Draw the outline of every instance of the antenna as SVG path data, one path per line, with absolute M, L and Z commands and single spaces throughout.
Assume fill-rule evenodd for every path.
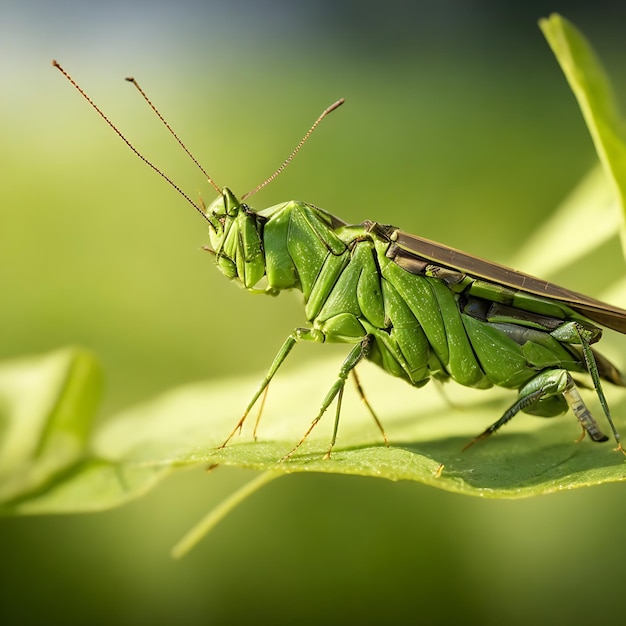
M 205 170 L 203 167 L 187 148 L 169 124 L 164 118 L 134 78 L 135 77 L 127 77 L 125 80 L 133 84 L 150 107 L 165 126 L 170 133 L 204 175 L 209 183 L 215 188 L 218 194 L 222 194 L 222 191 L 209 174 Z
M 213 226 L 209 218 L 205 213 L 202 205 L 197 204 L 168 176 L 138 151 L 86 93 L 64 69 L 57 61 L 53 60 L 52 65 L 58 69 L 64 76 L 132 151 L 139 158 L 159 175 L 183 197 L 199 214 Z M 254 189 L 242 196 L 242 200 L 258 192 L 276 178 L 294 158 L 317 127 L 324 118 L 344 103 L 345 99 L 341 98 L 323 111 L 285 161 L 263 182 Z M 188 149 L 133 77 L 126 77 L 127 81 L 132 83 L 146 102 L 171 134 L 218 193 L 223 194 L 221 189 Z
M 242 200 L 258 192 L 275 179 L 293 159 L 316 128 L 325 117 L 344 103 L 346 99 L 342 98 L 326 108 L 313 124 L 286 160 L 279 166 L 275 172 L 253 190 L 243 195 Z
M 63 68 L 56 60 L 52 60 L 52 65 L 60 71 L 65 77 L 77 90 L 82 96 L 132 151 L 139 158 L 159 175 L 168 183 L 206 220 L 211 224 L 209 219 L 200 206 L 193 202 L 190 197 L 163 172 L 139 152 L 85 92 Z M 166 125 L 170 131 L 176 138 L 188 154 L 189 153 L 182 143 L 168 125 L 155 108 L 151 105 L 153 109 Z M 221 191 L 212 180 L 211 178 L 207 176 L 209 181 L 221 194 Z M 192 157 L 191 158 L 197 163 L 197 161 Z

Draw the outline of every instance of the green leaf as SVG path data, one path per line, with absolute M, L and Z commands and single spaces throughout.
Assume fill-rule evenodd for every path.
M 514 498 L 626 479 L 623 456 L 614 452 L 611 445 L 600 445 L 589 442 L 573 443 L 581 432 L 574 417 L 549 420 L 521 415 L 500 434 L 461 453 L 461 447 L 496 418 L 507 405 L 514 393 L 503 390 L 477 391 L 452 384 L 443 392 L 434 384 L 418 390 L 366 363 L 359 372 L 369 398 L 380 414 L 392 445 L 386 448 L 377 429 L 354 390 L 346 392 L 338 442 L 330 459 L 323 459 L 331 434 L 333 415 L 327 415 L 291 459 L 280 461 L 305 431 L 315 407 L 334 378 L 341 359 L 336 356 L 278 376 L 269 395 L 257 442 L 252 439 L 252 423 L 224 449 L 217 449 L 238 419 L 242 397 L 251 394 L 258 381 L 254 378 L 217 381 L 186 386 L 124 412 L 104 423 L 94 434 L 90 448 L 44 482 L 5 503 L 3 512 L 28 513 L 93 511 L 113 506 L 139 495 L 172 470 L 185 466 L 222 464 L 281 473 L 318 472 L 361 475 L 398 480 L 414 480 L 459 493 L 482 496 Z M 74 421 L 84 426 L 90 419 L 79 403 Z M 616 394 L 609 388 L 609 400 L 619 413 Z M 43 365 L 58 359 L 58 354 L 39 360 Z M 441 476 L 436 475 L 440 464 L 446 465 Z M 303 409 L 301 398 L 312 398 Z M 457 408 L 450 406 L 446 396 L 452 398 Z
M 540 20 L 539 24 L 561 67 L 576 98 L 591 135 L 604 170 L 613 182 L 618 195 L 623 214 L 626 214 L 626 137 L 624 123 L 618 111 L 610 82 L 602 66 L 591 47 L 583 36 L 573 25 L 560 15 L 554 14 L 548 18 Z
M 14 502 L 50 488 L 54 483 L 67 480 L 68 473 L 87 456 L 93 415 L 99 399 L 101 383 L 99 367 L 90 354 L 80 349 L 67 349 L 47 355 L 16 360 L 0 365 L 0 503 Z
M 341 359 L 336 356 L 278 376 L 268 398 L 256 441 L 252 440 L 252 422 L 225 449 L 217 449 L 237 421 L 241 409 L 239 397 L 251 395 L 258 382 L 255 378 L 187 386 L 121 415 L 102 429 L 94 443 L 100 457 L 114 458 L 122 465 L 156 465 L 221 464 L 283 473 L 318 472 L 362 475 L 398 480 L 414 480 L 456 492 L 493 497 L 519 497 L 626 478 L 626 466 L 622 455 L 614 452 L 611 444 L 602 446 L 589 441 L 573 444 L 581 432 L 573 416 L 549 420 L 522 415 L 497 436 L 462 453 L 460 448 L 499 416 L 515 394 L 505 390 L 476 391 L 452 384 L 443 391 L 434 384 L 418 390 L 366 363 L 358 370 L 368 397 L 380 414 L 392 445 L 386 449 L 376 426 L 354 390 L 346 391 L 338 441 L 330 459 L 323 459 L 330 440 L 333 414 L 326 415 L 297 452 L 287 460 L 281 460 L 301 437 L 338 370 Z M 616 396 L 624 395 L 608 389 L 617 413 Z M 448 393 L 459 408 L 451 407 L 446 397 Z M 437 474 L 440 463 L 446 466 L 440 478 Z M 303 408 L 301 398 L 311 398 Z

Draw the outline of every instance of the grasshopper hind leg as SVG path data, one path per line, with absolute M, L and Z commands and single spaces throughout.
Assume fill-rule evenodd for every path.
M 564 413 L 569 406 L 583 428 L 583 437 L 586 432 L 593 441 L 600 442 L 607 441 L 608 437 L 603 433 L 583 400 L 573 379 L 567 370 L 560 369 L 544 371 L 540 373 L 520 389 L 519 396 L 516 402 L 503 414 L 501 418 L 472 440 L 462 449 L 465 450 L 475 443 L 488 437 L 508 422 L 520 411 L 545 417 L 550 417 Z M 583 440 L 581 436 L 577 441 Z

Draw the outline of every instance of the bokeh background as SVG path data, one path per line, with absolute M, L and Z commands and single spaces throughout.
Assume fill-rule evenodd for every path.
M 289 2 L 285 0 L 50 2 L 2 0 L 0 16 L 0 357 L 7 358 L 79 343 L 97 353 L 106 372 L 107 389 L 99 419 L 182 382 L 263 372 L 287 333 L 304 320 L 297 294 L 255 298 L 227 283 L 200 249 L 207 242 L 205 225 L 176 194 L 133 156 L 49 63 L 57 57 L 132 141 L 189 192 L 211 201 L 213 193 L 123 77 L 133 73 L 217 182 L 243 194 L 271 174 L 322 109 L 342 95 L 347 105 L 330 116 L 285 174 L 252 200 L 258 209 L 288 199 L 304 199 L 354 222 L 373 218 L 505 262 L 595 162 L 594 152 L 576 104 L 535 22 L 558 10 L 585 31 L 604 60 L 623 103 L 626 10 L 616 2 L 344 1 Z M 4 624 L 232 624 L 409 623 L 440 624 L 614 623 L 623 616 L 624 485 L 614 485 L 522 501 L 480 501 L 418 485 L 334 476 L 292 476 L 276 482 L 235 510 L 186 560 L 171 561 L 168 549 L 198 518 L 253 474 L 230 469 L 207 475 L 200 469 L 174 477 L 143 499 L 103 514 L 0 520 L 0 621 Z M 587 263 L 568 284 L 595 293 L 599 263 Z M 319 354 L 306 345 L 294 355 L 291 368 Z

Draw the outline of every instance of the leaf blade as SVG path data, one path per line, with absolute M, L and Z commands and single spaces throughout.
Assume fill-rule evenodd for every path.
M 568 20 L 557 14 L 539 21 L 539 25 L 556 57 L 575 96 L 590 133 L 603 168 L 613 184 L 618 196 L 623 218 L 626 214 L 626 138 L 624 122 L 618 110 L 610 80 L 592 48 L 585 38 Z M 624 248 L 624 232 L 622 238 Z

